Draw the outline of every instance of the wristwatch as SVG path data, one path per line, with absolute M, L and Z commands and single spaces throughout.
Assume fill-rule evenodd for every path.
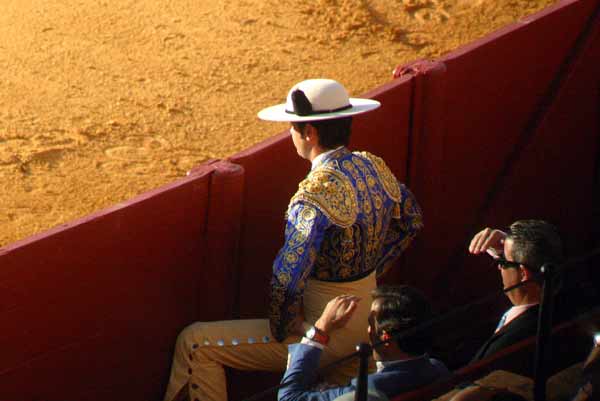
M 305 333 L 304 337 L 312 341 L 318 342 L 319 343 L 323 345 L 327 345 L 329 341 L 329 336 L 324 332 L 315 327 L 316 326 L 311 326 L 309 330 Z

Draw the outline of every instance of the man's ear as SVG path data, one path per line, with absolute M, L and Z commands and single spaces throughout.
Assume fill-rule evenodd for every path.
M 316 128 L 310 123 L 306 123 L 304 131 L 302 134 L 303 138 L 307 141 L 316 144 L 318 144 L 318 132 Z
M 519 269 L 521 276 L 521 281 L 532 280 L 535 278 L 533 272 L 526 268 L 521 265 L 519 268 Z

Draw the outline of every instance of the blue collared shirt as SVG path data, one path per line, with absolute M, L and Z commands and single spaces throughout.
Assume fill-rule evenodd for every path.
M 317 370 L 322 352 L 320 348 L 300 343 L 288 345 L 289 353 L 289 364 L 281 383 L 287 385 L 279 390 L 278 401 L 331 401 L 343 394 L 356 390 L 356 379 L 353 379 L 349 385 L 319 390 L 313 389 L 317 383 Z M 390 399 L 404 392 L 409 391 L 428 384 L 449 374 L 448 370 L 443 363 L 435 359 L 429 358 L 427 354 L 411 359 L 385 362 L 382 370 L 368 376 L 368 387 L 383 393 Z

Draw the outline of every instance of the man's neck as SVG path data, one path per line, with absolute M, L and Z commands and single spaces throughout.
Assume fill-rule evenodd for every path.
M 313 156 L 310 156 L 309 159 L 310 160 L 312 165 L 312 169 L 316 168 L 323 160 L 327 155 L 328 154 L 342 147 L 343 146 L 341 146 L 334 149 L 328 149 L 320 148 L 321 150 L 317 152 L 317 154 Z
M 513 305 L 515 306 L 519 306 L 536 304 L 540 304 L 541 294 L 539 288 L 530 285 L 526 292 L 521 292 L 518 297 L 514 300 Z
M 414 359 L 420 357 L 406 353 L 401 350 L 397 348 L 395 349 L 389 349 L 382 353 L 378 353 L 374 355 L 374 359 L 378 362 L 390 362 L 406 360 Z
M 309 155 L 308 160 L 312 162 L 313 160 L 322 154 L 332 150 L 334 149 L 323 148 L 319 144 L 311 149 Z

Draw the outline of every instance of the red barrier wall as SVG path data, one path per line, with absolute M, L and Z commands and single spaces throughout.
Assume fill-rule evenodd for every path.
M 586 72 L 587 61 L 573 71 L 573 80 L 566 80 L 558 92 L 559 96 L 547 111 L 541 125 L 532 124 L 532 117 L 541 103 L 597 1 L 563 1 L 525 21 L 505 28 L 486 38 L 456 51 L 441 59 L 435 73 L 427 72 L 417 77 L 415 86 L 414 145 L 409 181 L 424 209 L 426 227 L 407 264 L 420 269 L 421 274 L 408 277 L 408 281 L 433 295 L 438 303 L 447 307 L 467 302 L 497 285 L 497 276 L 492 270 L 488 275 L 480 273 L 490 263 L 483 257 L 467 257 L 467 245 L 473 234 L 486 225 L 504 227 L 517 218 L 543 218 L 554 222 L 569 235 L 589 235 L 594 161 L 597 155 L 598 123 L 597 99 L 598 77 Z M 578 79 L 584 79 L 590 86 L 584 89 Z M 578 56 L 592 57 L 589 53 Z
M 284 216 L 288 201 L 311 165 L 297 156 L 287 131 L 229 159 L 200 166 L 187 178 L 107 210 L 0 250 L 0 399 L 91 400 L 110 399 L 155 400 L 161 397 L 168 373 L 174 340 L 179 330 L 192 321 L 242 317 L 265 317 L 272 261 L 283 240 Z M 408 74 L 364 95 L 382 101 L 384 107 L 355 119 L 351 147 L 381 155 L 400 179 L 410 185 L 424 211 L 425 229 L 385 281 L 410 283 L 423 289 L 442 307 L 463 304 L 498 285 L 496 272 L 480 273 L 488 265 L 484 257 L 466 257 L 466 244 L 474 232 L 484 225 L 503 226 L 520 217 L 547 218 L 581 241 L 569 247 L 577 251 L 592 231 L 594 171 L 598 160 L 599 108 L 600 22 L 596 24 L 556 90 L 549 105 L 537 120 L 531 119 L 581 31 L 598 0 L 568 0 L 454 52 L 438 61 L 416 63 Z
M 173 344 L 179 330 L 191 321 L 201 318 L 217 305 L 219 300 L 228 296 L 226 288 L 199 290 L 199 276 L 205 256 L 202 239 L 205 231 L 210 180 L 213 169 L 208 167 L 192 176 L 102 212 L 0 250 L 0 350 L 0 399 L 7 400 L 81 401 L 86 400 L 151 400 L 161 393 L 167 377 Z M 215 297 L 210 308 L 200 308 L 196 301 L 202 292 L 212 292 Z
M 353 150 L 366 150 L 383 158 L 399 180 L 406 183 L 408 176 L 407 171 L 408 161 L 410 156 L 409 147 L 412 139 L 410 126 L 411 120 L 411 113 L 412 77 L 408 76 L 401 79 L 390 82 L 360 96 L 379 100 L 383 106 L 375 112 L 369 113 L 354 119 L 351 146 Z
M 244 170 L 241 166 L 223 161 L 219 161 L 211 165 L 215 168 L 211 177 L 207 224 L 201 236 L 205 239 L 206 255 L 201 261 L 202 268 L 195 279 L 201 286 L 198 296 L 198 309 L 202 313 L 195 318 L 205 320 L 220 320 L 233 317 L 235 313 L 235 301 L 238 290 L 237 285 L 238 270 L 237 266 L 239 250 L 238 244 L 241 228 L 241 219 L 244 184 Z

